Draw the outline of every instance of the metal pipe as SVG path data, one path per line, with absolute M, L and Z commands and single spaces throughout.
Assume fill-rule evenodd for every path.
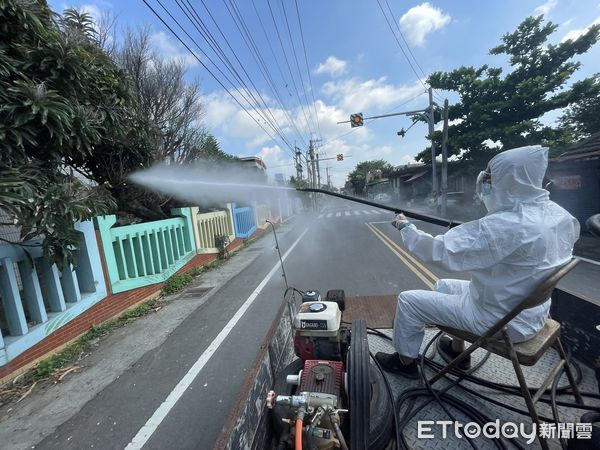
M 363 199 L 345 195 L 321 189 L 303 188 L 295 188 L 299 191 L 321 193 L 352 201 L 387 210 L 397 214 L 402 213 L 407 217 L 450 228 L 460 225 L 463 222 L 453 221 L 435 216 L 430 216 L 407 210 L 397 208 Z

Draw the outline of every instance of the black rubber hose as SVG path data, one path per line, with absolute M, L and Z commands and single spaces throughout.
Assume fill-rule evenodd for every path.
M 460 388 L 483 400 L 525 416 L 530 416 L 529 412 L 506 404 L 467 387 L 460 383 L 464 380 L 512 395 L 521 396 L 519 387 L 512 385 L 491 382 L 472 375 L 473 370 L 467 373 L 453 369 L 450 374 L 457 377 L 452 383 L 441 391 L 437 391 L 429 386 L 425 388 L 415 388 L 406 390 L 399 398 L 397 406 L 398 412 L 406 401 L 412 401 L 411 405 L 403 415 L 398 426 L 400 436 L 396 441 L 407 449 L 403 434 L 403 429 L 414 416 L 424 407 L 432 401 L 431 397 L 438 401 L 445 401 L 459 410 L 469 417 L 484 419 L 484 423 L 491 420 L 466 403 L 449 395 L 445 392 L 455 386 Z M 543 421 L 552 422 L 558 420 L 557 405 L 584 409 L 594 411 L 599 411 L 596 407 L 567 402 L 556 401 L 556 396 L 560 390 L 562 395 L 569 395 L 570 386 L 568 385 L 558 388 L 558 382 L 561 377 L 556 377 L 551 388 L 543 395 L 550 395 L 549 399 L 543 397 L 539 400 L 552 405 L 554 418 L 540 417 Z M 445 366 L 423 356 L 420 361 L 422 377 L 424 374 L 425 363 L 429 367 L 438 371 Z M 571 362 L 576 371 L 576 384 L 580 383 L 583 377 L 581 369 L 576 362 Z M 433 343 L 441 336 L 442 332 L 438 332 L 428 343 L 425 348 L 424 352 L 425 356 Z M 369 328 L 369 332 L 387 340 L 392 340 L 389 336 L 379 331 Z M 429 400 L 414 408 L 417 397 L 429 397 Z M 524 449 L 521 443 L 515 439 L 509 440 L 520 449 Z M 596 393 L 581 393 L 587 397 L 598 398 Z M 503 442 L 494 441 L 496 445 L 505 448 Z M 567 360 L 570 361 L 570 350 L 567 346 Z M 478 369 L 482 365 L 481 361 L 474 369 Z M 484 363 L 489 356 L 489 351 L 483 361 Z M 444 412 L 448 410 L 442 405 Z M 538 389 L 530 388 L 531 392 Z
M 336 421 L 332 421 L 333 426 L 336 434 L 340 442 L 341 449 L 344 450 L 348 450 L 348 447 L 339 425 Z
M 499 391 L 510 395 L 521 396 L 521 393 L 518 387 L 490 382 L 490 381 L 469 375 L 464 375 L 465 380 L 478 385 Z M 587 405 L 582 405 L 571 402 L 557 401 L 557 405 L 591 411 L 599 411 L 598 407 Z M 425 362 L 436 370 L 440 370 L 444 366 L 434 361 L 429 360 Z M 598 398 L 596 393 L 581 392 L 581 395 L 591 398 Z M 551 399 L 543 397 L 539 401 L 550 405 Z M 451 374 L 455 376 L 464 376 L 460 371 L 451 371 Z M 558 389 L 556 394 L 565 395 L 571 395 L 569 392 L 559 393 Z M 549 391 L 543 395 L 550 395 Z
M 562 368 L 553 380 L 550 391 L 551 401 L 551 407 L 555 425 L 559 430 L 559 423 L 560 421 L 558 409 L 556 402 L 556 391 L 558 384 L 558 382 L 562 375 L 564 371 Z M 567 450 L 567 441 L 563 438 L 559 436 L 560 443 L 563 450 Z
M 419 359 L 420 371 L 421 376 L 427 389 L 431 395 L 433 395 L 435 399 L 446 414 L 453 422 L 457 421 L 453 414 L 448 410 L 442 401 L 436 390 L 432 389 L 430 384 L 425 373 L 425 366 L 424 364 L 425 358 L 421 356 Z M 427 345 L 424 351 L 425 355 L 429 348 L 436 339 L 444 333 L 441 330 Z M 467 439 L 469 443 L 474 450 L 477 450 L 478 448 L 472 439 Z

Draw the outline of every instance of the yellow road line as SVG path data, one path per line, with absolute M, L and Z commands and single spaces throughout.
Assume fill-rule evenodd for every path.
M 376 230 L 375 227 L 367 223 L 367 225 L 371 230 L 383 243 L 385 245 L 416 275 L 425 283 L 425 285 L 432 289 L 434 288 L 434 284 L 414 266 L 412 265 L 410 261 L 406 258 L 384 239 L 383 239 L 379 233 L 379 230 Z
M 379 234 L 402 254 L 413 262 L 413 264 L 420 268 L 423 272 L 425 274 L 431 278 L 433 282 L 437 281 L 438 277 L 434 274 L 426 267 L 411 255 L 403 249 L 395 242 L 380 230 L 373 226 L 373 229 Z

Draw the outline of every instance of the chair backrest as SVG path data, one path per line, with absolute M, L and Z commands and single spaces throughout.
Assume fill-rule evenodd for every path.
M 569 262 L 558 269 L 530 294 L 525 300 L 520 303 L 521 310 L 529 309 L 540 305 L 550 298 L 552 293 L 559 281 L 579 263 L 579 259 L 573 258 Z
M 484 336 L 489 337 L 493 336 L 503 328 L 523 310 L 532 308 L 541 304 L 548 300 L 559 281 L 579 263 L 579 259 L 574 258 L 558 269 L 543 282 L 530 294 L 525 298 L 506 315 L 485 333 Z

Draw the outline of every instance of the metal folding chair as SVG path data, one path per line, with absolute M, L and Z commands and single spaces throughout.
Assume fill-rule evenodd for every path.
M 578 264 L 579 260 L 573 259 L 554 273 L 518 305 L 481 336 L 446 326 L 436 325 L 439 329 L 452 336 L 465 341 L 473 343 L 428 381 L 432 385 L 459 365 L 466 357 L 479 348 L 483 348 L 497 355 L 511 360 L 520 387 L 532 420 L 540 430 L 540 421 L 535 405 L 542 396 L 547 388 L 564 369 L 573 393 L 577 403 L 584 404 L 560 340 L 560 324 L 549 318 L 544 326 L 536 336 L 527 341 L 519 343 L 513 343 L 509 336 L 506 328 L 510 321 L 524 310 L 532 308 L 542 304 L 549 298 L 561 278 L 569 272 Z M 522 371 L 521 365 L 534 366 L 551 346 L 558 352 L 560 359 L 557 365 L 553 368 L 536 393 L 532 396 L 528 387 Z M 541 445 L 544 450 L 549 448 L 546 439 L 538 436 Z

